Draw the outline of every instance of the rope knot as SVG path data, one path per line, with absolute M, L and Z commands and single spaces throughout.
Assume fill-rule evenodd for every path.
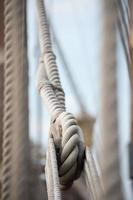
M 78 125 L 76 120 L 72 114 L 66 112 L 62 112 L 57 118 L 55 122 L 54 123 L 55 128 L 54 129 L 54 135 L 53 133 L 55 145 L 56 146 L 58 150 L 57 154 L 58 166 L 60 182 L 62 189 L 64 189 L 72 185 L 73 181 L 77 179 L 80 175 L 82 170 L 83 165 L 84 151 L 84 143 L 82 131 Z M 59 147 L 60 145 L 60 149 L 59 151 Z

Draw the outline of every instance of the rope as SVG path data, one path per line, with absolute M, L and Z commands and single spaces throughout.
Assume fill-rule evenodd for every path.
M 10 181 L 11 171 L 10 173 L 11 165 L 11 146 L 12 126 L 12 118 L 13 112 L 12 108 L 13 98 L 13 86 L 14 82 L 13 65 L 13 39 L 12 41 L 13 33 L 13 25 L 12 27 L 13 21 L 13 1 L 7 0 L 5 0 L 5 48 L 5 56 L 4 75 L 4 111 L 3 130 L 3 161 L 2 166 L 3 164 L 2 171 L 2 200 L 6 200 L 10 199 L 10 185 L 11 187 Z
M 2 199 L 5 200 L 19 200 L 23 199 L 27 200 L 30 199 L 30 170 L 29 149 L 28 126 L 28 86 L 28 74 L 26 52 L 26 25 L 25 21 L 26 1 L 24 0 L 21 1 L 17 0 L 5 0 L 5 68 L 4 66 L 5 72 L 4 97 L 4 127 L 3 150 L 3 162 L 2 185 Z
M 116 31 L 117 13 L 116 0 L 109 1 L 111 0 L 104 0 L 103 2 L 104 12 L 105 14 L 103 18 L 103 32 L 102 61 L 103 61 L 101 69 L 101 125 L 101 130 L 100 128 L 101 133 L 102 143 L 101 148 L 99 153 L 99 157 L 101 169 L 101 179 L 103 187 L 103 190 L 100 190 L 99 200 L 120 200 L 124 199 L 123 194 L 122 187 L 122 183 L 120 171 L 119 143 L 118 134 L 118 130 L 117 107 L 117 80 L 116 76 L 117 72 L 116 55 Z
M 97 190 L 98 187 L 100 191 L 101 187 L 102 189 L 100 178 L 98 174 L 98 170 L 97 170 L 95 161 L 93 155 L 92 151 L 88 148 L 90 147 L 86 147 L 85 156 L 85 160 L 84 165 L 83 174 L 87 187 L 89 191 L 90 196 L 90 200 L 98 200 L 99 198 Z
M 56 156 L 56 152 L 54 144 L 54 140 L 52 139 L 52 135 L 49 139 L 48 147 L 47 158 L 48 158 L 46 164 L 46 168 L 45 166 L 47 185 L 48 195 L 48 199 L 52 199 L 59 200 L 61 199 L 61 193 L 59 187 L 58 170 Z
M 131 131 L 130 136 L 129 151 L 129 161 L 130 173 L 130 177 L 133 181 L 133 15 L 132 11 L 133 7 L 133 3 L 132 1 L 128 2 L 130 3 L 129 5 L 130 21 L 130 25 L 129 30 L 130 28 L 129 32 L 130 30 L 129 34 L 130 32 L 129 37 L 129 49 L 131 58 L 131 62 L 129 68 L 130 66 L 130 77 L 129 75 L 131 86 Z
M 3 130 L 3 97 L 4 83 L 3 85 L 4 77 L 4 63 L 2 64 L 0 64 L 0 169 L 1 171 L 2 159 L 2 144 Z M 0 198 L 1 196 L 1 179 L 0 181 Z M 0 171 L 0 175 L 1 177 L 1 173 Z
M 1 176 L 2 160 L 2 146 L 3 130 L 3 109 L 4 93 L 4 2 L 1 1 L 0 4 L 0 199 L 1 197 Z
M 132 64 L 133 60 L 132 51 L 132 45 L 130 39 L 131 41 L 132 23 L 132 1 L 127 1 L 119 0 L 118 6 L 119 10 L 119 14 L 120 14 L 118 19 L 119 23 L 119 31 L 121 38 L 125 55 L 126 57 L 127 65 L 128 67 L 129 77 L 131 92 L 131 138 L 129 146 L 129 158 L 130 174 L 130 178 L 133 179 L 133 143 L 133 91 L 133 71 Z
M 65 188 L 71 185 L 73 181 L 79 177 L 81 172 L 82 166 L 82 161 L 84 153 L 83 141 L 82 136 L 82 132 L 72 114 L 66 112 L 65 105 L 65 98 L 63 89 L 62 89 L 59 77 L 58 68 L 57 68 L 55 55 L 53 54 L 48 25 L 47 21 L 46 14 L 42 0 L 37 1 L 38 12 L 38 16 L 40 35 L 40 40 L 42 55 L 38 72 L 38 81 L 37 83 L 39 91 L 44 101 L 48 107 L 51 116 L 52 134 L 55 145 L 56 153 L 58 152 L 57 160 L 58 160 L 59 175 L 61 187 Z M 55 162 L 52 159 L 51 162 Z M 47 157 L 47 163 L 48 161 L 48 156 Z M 50 173 L 48 170 L 48 174 Z M 55 176 L 55 174 L 52 175 Z M 49 189 L 48 192 L 49 194 Z
M 28 123 L 28 67 L 27 62 L 26 31 L 26 0 L 21 0 L 21 2 L 18 0 L 14 0 L 14 31 L 15 29 L 14 37 L 13 41 L 16 41 L 14 51 L 14 66 L 15 76 L 14 97 L 15 101 L 14 108 L 14 121 L 17 123 L 14 123 L 12 139 L 12 151 L 11 182 L 12 182 L 11 189 L 11 199 L 14 200 L 23 200 L 21 199 L 29 200 L 31 195 L 30 186 L 31 173 L 30 172 L 31 168 L 30 163 L 30 150 Z

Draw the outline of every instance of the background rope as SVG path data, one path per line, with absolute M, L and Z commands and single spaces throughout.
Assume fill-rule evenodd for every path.
M 13 130 L 12 127 L 13 122 L 12 121 L 13 109 L 12 104 L 13 106 L 13 88 L 15 77 L 14 79 L 13 66 L 14 68 L 13 61 L 13 50 L 14 52 L 13 45 L 13 19 L 14 21 L 13 12 L 13 0 L 5 0 L 5 26 L 5 56 L 4 75 L 4 111 L 3 130 L 3 157 L 2 176 L 2 200 L 6 200 L 10 199 L 10 189 L 11 183 L 10 185 L 11 167 L 11 139 Z
M 123 194 L 122 187 L 122 183 L 120 169 L 120 163 L 118 131 L 117 107 L 117 77 L 116 44 L 116 33 L 117 11 L 116 0 L 109 1 L 111 0 L 104 0 L 103 3 L 104 14 L 103 21 L 103 35 L 102 56 L 101 79 L 101 119 L 101 125 L 100 129 L 102 141 L 101 149 L 99 153 L 99 157 L 101 169 L 101 179 L 103 187 L 103 190 L 100 191 L 100 195 L 99 200 L 120 200 L 124 199 Z
M 28 73 L 26 51 L 26 23 L 25 19 L 26 5 L 26 1 L 24 0 L 21 1 L 17 0 L 5 0 L 5 80 L 4 103 L 4 136 L 3 141 L 3 163 L 2 186 L 2 200 L 8 199 L 17 200 L 26 199 L 26 200 L 30 199 L 30 163 L 29 156 L 30 151 L 29 148 L 28 125 L 28 81 Z
M 3 109 L 4 93 L 4 3 L 2 0 L 0 3 L 0 199 L 1 197 L 1 178 L 2 162 L 2 147 L 3 131 Z
M 46 14 L 42 0 L 37 0 L 38 12 L 38 16 L 40 35 L 40 40 L 42 55 L 38 72 L 38 88 L 42 97 L 49 109 L 52 121 L 52 124 L 54 128 L 52 133 L 54 138 L 54 141 L 56 145 L 56 151 L 58 147 L 58 158 L 59 172 L 60 182 L 63 188 L 67 186 L 72 184 L 73 180 L 79 177 L 81 170 L 83 156 L 84 150 L 83 144 L 82 133 L 78 126 L 76 121 L 72 114 L 65 112 L 65 101 L 64 92 L 61 86 L 56 61 L 55 55 L 53 54 L 49 32 L 49 28 L 47 22 Z
M 14 28 L 15 32 L 14 34 L 13 41 L 15 41 L 14 56 L 14 65 L 15 77 L 14 100 L 15 98 L 14 107 L 14 123 L 12 139 L 12 154 L 11 179 L 12 183 L 11 188 L 11 200 L 19 200 L 23 199 L 27 200 L 31 199 L 30 182 L 31 177 L 30 154 L 30 150 L 28 122 L 28 76 L 27 53 L 27 49 L 26 40 L 27 42 L 26 33 L 26 0 L 21 0 L 21 2 L 18 0 L 14 0 Z M 34 199 L 34 196 L 31 197 Z
M 133 21 L 132 12 L 132 1 L 130 0 L 119 0 L 118 3 L 119 16 L 118 17 L 118 25 L 119 31 L 121 38 L 123 46 L 123 48 L 125 55 L 126 58 L 129 75 L 129 79 L 131 92 L 131 139 L 129 145 L 129 159 L 130 165 L 129 163 L 130 169 L 130 178 L 133 179 L 133 69 L 132 62 L 133 64 L 132 47 L 132 19 Z
M 133 181 L 133 11 L 132 13 L 133 7 L 133 3 L 131 0 L 130 3 L 130 7 L 129 5 L 130 11 L 129 9 L 130 17 L 130 27 L 129 42 L 129 47 L 131 59 L 130 70 L 130 77 L 129 75 L 131 86 L 131 138 L 129 146 L 129 160 L 130 164 L 129 162 L 130 170 L 130 177 Z

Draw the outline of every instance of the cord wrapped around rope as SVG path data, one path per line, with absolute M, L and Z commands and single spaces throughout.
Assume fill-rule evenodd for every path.
M 51 118 L 51 127 L 49 137 L 49 144 L 47 156 L 46 173 L 46 179 L 49 184 L 49 179 L 51 172 L 53 177 L 56 175 L 51 170 L 53 165 L 57 166 L 61 188 L 66 188 L 72 185 L 73 181 L 79 177 L 82 170 L 83 165 L 84 151 L 83 136 L 82 132 L 80 128 L 77 124 L 77 122 L 73 115 L 67 112 L 65 108 L 65 96 L 60 81 L 58 70 L 56 63 L 56 58 L 53 52 L 50 38 L 49 29 L 45 11 L 43 3 L 43 0 L 37 0 L 38 14 L 39 27 L 40 39 L 40 43 L 42 54 L 38 71 L 37 85 L 40 93 L 49 110 Z M 51 148 L 54 146 L 56 154 L 57 164 L 56 160 L 52 160 L 51 157 L 53 151 Z M 60 198 L 55 198 L 54 192 L 51 198 L 58 199 Z M 48 189 L 49 196 L 51 196 L 50 190 Z M 52 180 L 54 181 L 54 177 Z M 58 183 L 57 187 L 58 189 Z

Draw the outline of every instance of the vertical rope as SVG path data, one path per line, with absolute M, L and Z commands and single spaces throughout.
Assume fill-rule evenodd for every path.
M 13 101 L 13 89 L 14 81 L 13 66 L 13 39 L 12 41 L 13 35 L 13 19 L 14 21 L 13 12 L 13 0 L 5 0 L 5 4 L 4 2 L 5 7 L 4 11 L 5 21 L 4 19 L 5 27 L 5 56 L 4 75 L 4 110 L 3 129 L 3 152 L 2 181 L 2 200 L 6 200 L 10 199 L 10 186 L 11 186 L 10 182 L 11 170 L 10 172 L 11 166 L 11 139 L 13 130 L 12 129 L 12 125 L 13 107 L 12 109 Z
M 130 73 L 129 77 L 131 85 L 131 130 L 130 137 L 129 152 L 129 163 L 130 173 L 130 177 L 133 181 L 133 11 L 132 13 L 133 7 L 133 2 L 131 1 L 128 2 L 130 3 L 129 6 L 130 19 L 129 34 L 129 49 L 131 58 L 131 62 L 129 67 L 130 69 Z
M 56 157 L 56 153 L 54 143 L 52 137 L 50 137 L 49 140 L 47 156 L 48 160 L 47 160 L 45 169 L 46 173 L 46 179 L 48 197 L 49 200 L 61 200 L 61 194 L 59 181 L 58 174 L 57 162 Z
M 117 101 L 117 66 L 116 53 L 117 55 L 116 48 L 116 31 L 117 13 L 116 0 L 109 1 L 111 0 L 103 0 L 104 15 L 103 20 L 103 35 L 102 56 L 101 79 L 101 130 L 100 128 L 102 141 L 101 151 L 99 152 L 99 156 L 101 167 L 101 178 L 103 186 L 103 190 L 100 191 L 100 200 L 122 200 L 123 198 L 122 186 L 120 170 L 119 144 L 118 134 Z
M 19 200 L 23 199 L 27 200 L 30 199 L 30 164 L 29 155 L 30 151 L 29 147 L 28 124 L 28 73 L 26 51 L 26 20 L 25 16 L 26 6 L 26 0 L 5 0 L 5 64 L 4 68 L 5 72 L 4 93 L 4 126 L 3 149 L 3 161 L 2 184 L 2 200 Z
M 15 32 L 14 35 L 13 40 L 16 41 L 14 51 L 14 69 L 15 73 L 14 98 L 15 99 L 14 106 L 14 113 L 13 117 L 14 123 L 12 139 L 12 150 L 11 181 L 12 185 L 11 186 L 11 199 L 14 200 L 23 200 L 21 199 L 30 200 L 30 180 L 31 176 L 30 172 L 31 168 L 30 163 L 30 151 L 29 134 L 28 136 L 29 131 L 28 122 L 28 68 L 27 61 L 26 30 L 26 0 L 14 0 L 14 28 Z
M 3 85 L 4 77 L 3 78 L 4 73 L 3 64 L 0 63 L 0 170 L 1 172 L 2 158 L 2 144 L 3 130 L 3 97 L 4 83 Z M 1 195 L 1 181 L 0 183 L 0 197 Z
M 4 92 L 4 3 L 2 0 L 0 3 L 0 178 L 1 176 L 2 160 L 2 146 L 3 130 L 3 108 Z M 1 197 L 1 180 L 0 182 L 0 199 Z
M 44 62 L 46 70 L 46 73 L 48 78 L 50 82 L 53 86 L 53 87 L 57 88 L 56 91 L 56 95 L 59 100 L 59 102 L 63 109 L 65 109 L 65 99 L 63 90 L 61 84 L 58 69 L 57 70 L 56 58 L 53 52 L 52 47 L 50 35 L 49 28 L 47 20 L 46 12 L 45 8 L 44 3 L 42 0 L 38 0 L 37 2 L 38 18 L 40 39 L 41 52 L 43 55 Z

